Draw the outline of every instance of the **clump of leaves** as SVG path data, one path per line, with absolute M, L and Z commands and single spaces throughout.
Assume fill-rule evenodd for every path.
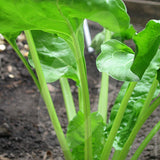
M 28 0 L 24 1 L 10 0 L 0 0 L 0 32 L 12 46 L 25 65 L 32 77 L 44 100 L 46 105 L 52 122 L 66 160 L 78 159 L 93 160 L 105 160 L 109 158 L 112 147 L 115 147 L 115 153 L 112 159 L 124 160 L 139 130 L 146 120 L 160 103 L 159 90 L 158 86 L 160 54 L 158 49 L 160 42 L 160 21 L 156 20 L 149 21 L 144 30 L 139 33 L 135 33 L 136 31 L 130 23 L 130 19 L 124 4 L 121 0 L 103 0 L 97 1 L 93 0 L 81 1 L 74 0 L 72 1 Z M 102 74 L 102 80 L 98 108 L 98 112 L 91 113 L 88 86 L 86 66 L 84 54 L 83 22 L 85 18 L 96 22 L 103 26 L 107 31 L 103 36 L 99 35 L 96 41 L 98 52 L 100 51 L 100 44 L 102 44 L 101 48 L 101 52 L 96 61 L 97 67 Z M 69 123 L 66 138 L 63 132 L 56 113 L 55 108 L 46 84 L 58 80 L 60 81 Z M 108 74 L 114 78 L 125 82 L 115 102 L 108 123 L 106 123 L 107 116 L 108 82 Z M 29 63 L 21 54 L 16 44 L 16 37 L 24 30 L 30 48 Z M 79 105 L 79 111 L 77 114 L 68 81 L 68 78 L 75 81 L 78 89 Z M 132 159 L 138 157 L 148 142 L 159 129 L 160 125 L 159 122 L 136 152 Z M 124 39 L 133 39 L 136 45 L 136 50 L 135 52 L 123 43 Z M 36 70 L 36 76 L 32 70 L 32 67 Z

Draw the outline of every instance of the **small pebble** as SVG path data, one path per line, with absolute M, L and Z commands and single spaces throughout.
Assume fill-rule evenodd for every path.
M 40 127 L 38 129 L 38 133 L 43 133 L 44 132 L 44 128 Z
M 26 39 L 24 34 L 21 34 L 16 38 L 20 41 L 24 41 Z
M 59 160 L 63 160 L 63 158 L 62 157 L 58 157 L 55 159 Z
M 5 123 L 1 125 L 0 128 L 0 137 L 9 137 L 11 134 L 9 125 L 6 123 Z
M 13 49 L 11 45 L 8 45 L 7 48 L 8 52 L 9 51 Z
M 4 40 L 4 38 L 2 34 L 0 34 L 0 39 Z
M 49 84 L 47 84 L 48 88 L 50 92 L 55 92 L 55 87 L 53 85 Z
M 13 67 L 10 65 L 7 66 L 8 72 L 12 73 L 11 72 L 13 71 Z
M 15 156 L 12 152 L 10 155 L 10 158 L 15 158 Z
M 7 123 L 3 123 L 3 125 L 5 128 L 10 129 L 10 127 Z
M 27 50 L 29 50 L 29 46 L 26 44 L 25 43 L 24 48 Z
M 23 139 L 20 137 L 14 137 L 14 141 L 19 142 L 21 142 Z
M 5 44 L 5 41 L 1 39 L 0 40 L 0 45 Z
M 21 50 L 20 51 L 24 57 L 28 57 L 29 52 L 23 49 Z
M 19 41 L 17 44 L 18 48 L 22 49 L 23 47 L 23 43 Z
M 6 48 L 7 47 L 3 44 L 0 44 L 0 51 L 4 51 Z
M 48 151 L 44 154 L 43 159 L 44 160 L 53 160 L 53 156 L 51 151 Z
M 0 155 L 0 160 L 9 160 L 9 159 L 5 157 Z
M 13 79 L 15 76 L 13 74 L 9 74 L 8 77 Z

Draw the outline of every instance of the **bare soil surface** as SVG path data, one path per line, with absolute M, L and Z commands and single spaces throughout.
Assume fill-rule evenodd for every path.
M 62 160 L 64 159 L 54 130 L 51 123 L 44 103 L 41 97 L 30 76 L 20 60 L 19 59 L 16 54 L 7 43 L 3 40 L 4 45 L 5 43 L 6 49 L 0 52 L 0 160 L 43 160 L 51 158 L 55 160 Z M 87 67 L 89 87 L 92 111 L 95 111 L 97 108 L 98 97 L 99 93 L 100 81 L 101 74 L 97 71 L 95 63 L 96 57 L 94 54 L 89 54 L 85 49 L 85 54 Z M 50 91 L 56 108 L 57 113 L 63 129 L 65 133 L 68 123 L 62 95 L 60 87 L 59 82 L 56 82 L 48 85 Z M 147 121 L 137 137 L 129 156 L 128 159 L 129 160 L 131 156 L 144 138 L 149 132 L 153 127 L 155 123 L 159 121 L 160 109 L 158 108 Z M 160 131 L 153 139 L 149 144 L 139 159 L 140 160 L 160 160 Z M 110 77 L 109 96 L 109 110 L 111 110 L 113 104 L 122 83 L 111 78 Z M 78 108 L 77 93 L 77 89 L 73 81 L 70 81 L 71 89 L 75 102 L 75 103 Z M 90 27 L 92 34 L 92 38 L 98 32 L 103 29 L 96 24 L 90 23 Z M 24 38 L 23 38 L 17 42 L 24 54 L 27 50 L 26 42 Z M 142 30 L 142 26 L 138 24 L 136 27 Z M 132 42 L 128 42 L 132 48 L 134 47 Z

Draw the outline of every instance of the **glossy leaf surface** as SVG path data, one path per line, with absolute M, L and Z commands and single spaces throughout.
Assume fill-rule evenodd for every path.
M 55 32 L 59 33 L 63 37 L 71 35 L 71 30 L 76 31 L 79 26 L 83 21 L 84 18 L 87 18 L 91 20 L 95 21 L 99 23 L 103 26 L 117 32 L 124 29 L 128 28 L 129 22 L 129 17 L 127 14 L 126 8 L 121 0 L 108 0 L 110 1 L 102 0 L 80 0 L 82 1 L 76 0 L 63 0 L 59 1 L 55 0 L 27 0 L 23 1 L 17 0 L 0 0 L 0 33 L 11 32 L 15 32 L 25 30 L 44 30 L 50 32 Z
M 57 80 L 61 77 L 66 77 L 75 80 L 78 84 L 79 82 L 79 80 L 77 74 L 77 70 L 76 61 L 74 57 L 73 53 L 68 44 L 61 38 L 54 34 L 49 33 L 41 31 L 32 31 L 32 34 L 34 41 L 38 54 L 43 71 L 47 82 L 53 82 Z M 30 56 L 29 55 L 29 60 L 31 65 L 34 66 L 32 60 Z
M 116 33 L 112 32 L 111 35 L 112 33 L 111 39 L 116 39 L 120 41 L 122 41 L 132 39 L 132 38 L 136 32 L 136 31 L 133 26 L 134 25 L 130 25 L 129 28 L 124 31 L 120 32 L 121 33 Z M 105 33 L 106 34 L 105 28 L 104 30 L 96 35 L 92 41 L 92 42 L 91 46 L 95 49 L 95 53 L 98 54 L 101 52 L 101 46 L 105 41 L 106 37 Z
M 143 75 L 146 69 L 147 69 L 156 53 L 160 44 L 160 20 L 152 20 L 147 23 L 146 28 L 133 37 L 133 39 L 136 45 L 136 49 L 135 58 L 134 62 L 131 68 L 132 71 L 141 78 Z
M 131 48 L 124 44 L 119 41 L 115 40 L 110 40 L 106 42 L 101 46 L 102 51 L 100 55 L 98 57 L 96 61 L 97 67 L 100 72 L 104 72 L 116 79 L 124 81 L 137 81 L 140 79 L 132 72 L 131 72 L 130 68 L 133 62 L 134 58 L 134 53 Z
M 80 160 L 84 159 L 84 115 L 82 112 L 78 112 L 77 116 L 69 123 L 67 133 L 67 140 L 73 155 L 74 159 L 75 160 Z M 91 119 L 92 135 L 92 139 L 93 155 L 93 159 L 95 160 L 99 160 L 104 144 L 105 140 L 105 132 L 106 126 L 103 121 L 103 118 L 96 112 L 95 112 L 91 114 Z
M 150 88 L 155 77 L 156 73 L 159 68 L 160 62 L 160 51 L 158 51 L 156 55 L 140 81 L 137 84 L 133 92 L 129 101 L 123 118 L 119 129 L 118 131 L 113 145 L 116 150 L 120 150 L 122 149 L 124 144 L 129 136 L 134 126 L 142 107 L 144 103 Z M 108 127 L 107 128 L 107 132 L 108 134 L 110 130 L 114 121 L 116 115 L 120 106 L 121 101 L 123 98 L 129 83 L 130 82 L 125 82 L 122 87 L 119 93 L 115 102 L 115 104 L 112 109 Z M 160 88 L 158 87 L 153 98 L 157 97 L 158 96 L 160 92 Z

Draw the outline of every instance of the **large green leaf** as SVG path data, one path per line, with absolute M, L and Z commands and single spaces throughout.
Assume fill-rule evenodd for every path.
M 125 40 L 127 40 L 132 39 L 132 38 L 136 32 L 136 31 L 133 26 L 134 25 L 130 25 L 128 29 L 121 32 L 120 33 L 116 33 L 112 32 L 111 34 L 111 36 L 112 34 L 111 39 L 115 39 L 119 40 L 123 42 Z M 95 49 L 95 53 L 98 54 L 100 53 L 101 49 L 101 45 L 105 42 L 106 38 L 106 29 L 103 29 L 103 31 L 99 33 L 93 38 L 91 46 Z
M 32 34 L 34 41 L 38 54 L 43 71 L 47 82 L 53 82 L 57 80 L 61 77 L 66 77 L 75 80 L 77 83 L 78 85 L 79 81 L 77 74 L 77 70 L 76 61 L 74 57 L 73 53 L 66 41 L 54 34 L 49 33 L 41 31 L 32 31 Z M 29 57 L 29 61 L 32 66 L 34 66 L 30 55 Z
M 152 21 L 149 21 L 144 30 L 138 33 L 133 36 L 133 39 L 136 45 L 136 49 L 135 56 L 134 56 L 129 53 L 135 53 L 125 45 L 117 41 L 112 40 L 103 44 L 101 48 L 102 49 L 102 53 L 100 55 L 97 60 L 97 66 L 99 71 L 101 72 L 105 72 L 112 76 L 114 78 L 119 80 L 128 81 L 137 81 L 139 76 L 139 79 L 141 79 L 144 73 L 150 64 L 158 49 L 160 44 L 160 21 L 154 20 L 150 20 Z
M 141 78 L 143 75 L 145 71 L 148 67 L 149 66 L 151 61 L 155 55 L 160 44 L 160 20 L 152 20 L 148 22 L 145 29 L 134 36 L 133 39 L 136 45 L 136 49 L 135 58 L 134 62 L 131 68 L 132 71 Z
M 11 32 L 26 30 L 45 30 L 49 32 L 57 32 L 65 37 L 70 35 L 72 31 L 76 31 L 80 23 L 82 23 L 84 18 L 87 18 L 91 20 L 95 21 L 99 23 L 103 26 L 113 31 L 118 32 L 127 28 L 129 24 L 129 17 L 126 10 L 125 6 L 121 0 L 98 0 L 100 1 L 94 0 L 71 0 L 73 1 L 67 0 L 60 0 L 62 1 L 54 0 L 27 0 L 23 1 L 19 0 L 0 0 L 0 33 Z
M 70 148 L 72 151 L 72 155 L 73 153 L 74 160 L 83 160 L 84 158 L 84 122 L 84 115 L 82 112 L 78 112 L 76 117 L 69 123 L 67 131 L 67 137 L 66 137 Z M 99 160 L 101 154 L 105 141 L 105 132 L 106 126 L 103 121 L 103 118 L 96 112 L 95 112 L 91 114 L 91 119 L 92 135 L 92 139 L 93 155 L 93 159 L 95 160 Z
M 115 40 L 110 40 L 106 42 L 101 46 L 102 51 L 101 53 L 98 57 L 96 61 L 97 67 L 100 72 L 105 72 L 115 79 L 129 81 L 137 81 L 140 79 L 132 72 L 131 72 L 130 68 L 133 62 L 134 57 L 134 53 L 131 48 L 124 44 L 119 41 Z
M 94 0 L 71 0 L 73 1 L 67 0 L 60 0 L 62 1 L 54 0 L 27 0 L 23 1 L 19 0 L 0 0 L 0 33 L 4 34 L 8 33 L 17 32 L 25 30 L 41 30 L 46 32 L 55 33 L 60 37 L 64 39 L 69 45 L 71 49 L 74 53 L 79 54 L 76 58 L 77 62 L 80 55 L 84 62 L 84 56 L 83 54 L 84 50 L 83 29 L 82 25 L 85 18 L 92 20 L 111 30 L 115 32 L 120 32 L 128 28 L 130 19 L 128 15 L 124 4 L 122 0 L 98 0 L 100 1 Z
M 159 68 L 160 62 L 160 50 L 159 50 L 146 71 L 142 78 L 137 84 L 131 96 L 129 101 L 123 118 L 119 129 L 118 131 L 113 145 L 116 150 L 120 150 L 122 149 L 124 144 L 129 136 L 134 126 L 142 107 L 144 103 L 150 88 L 155 77 L 156 73 Z M 115 118 L 119 108 L 122 100 L 127 89 L 129 82 L 125 82 L 122 87 L 119 93 L 115 102 L 115 104 L 112 109 L 110 117 L 109 124 L 107 128 L 107 133 L 109 133 Z M 160 88 L 158 87 L 153 98 L 157 97 L 158 96 L 160 92 Z

